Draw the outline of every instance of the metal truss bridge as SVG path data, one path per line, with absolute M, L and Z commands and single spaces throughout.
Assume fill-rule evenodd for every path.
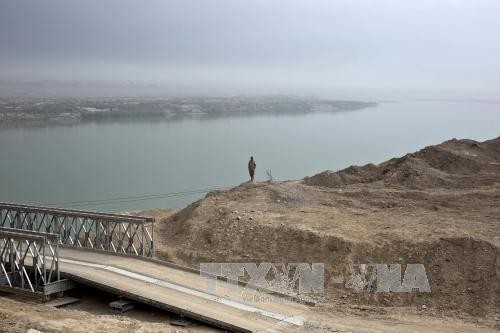
M 83 284 L 113 293 L 120 296 L 166 310 L 228 330 L 238 332 L 302 332 L 309 309 L 307 305 L 292 301 L 288 296 L 272 291 L 245 287 L 236 283 L 228 284 L 224 283 L 214 291 L 207 292 L 207 281 L 197 270 L 155 259 L 154 234 L 154 218 L 50 208 L 0 202 L 0 291 L 37 295 L 46 300 L 78 285 Z M 255 300 L 269 300 L 265 302 L 255 302 Z

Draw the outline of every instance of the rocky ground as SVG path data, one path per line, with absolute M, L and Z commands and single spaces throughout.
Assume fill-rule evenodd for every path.
M 155 332 L 178 333 L 200 332 L 207 333 L 221 331 L 190 321 L 186 321 L 187 327 L 175 326 L 171 324 L 181 320 L 178 316 L 159 310 L 150 307 L 137 305 L 135 309 L 124 314 L 113 313 L 109 310 L 108 303 L 117 300 L 116 296 L 89 289 L 85 289 L 72 292 L 81 302 L 61 308 L 56 308 L 41 303 L 35 299 L 16 296 L 0 294 L 0 332 L 18 333 L 79 332 L 83 333 L 92 332 L 114 332 L 121 333 L 132 332 L 151 333 Z
M 326 264 L 328 279 L 341 276 L 344 280 L 328 283 L 324 303 L 338 310 L 354 306 L 372 306 L 385 311 L 398 307 L 417 308 L 437 316 L 467 317 L 489 319 L 496 325 L 494 318 L 500 314 L 500 137 L 489 141 L 451 140 L 377 165 L 355 166 L 336 172 L 327 171 L 302 180 L 273 183 L 245 183 L 230 190 L 214 192 L 173 215 L 161 221 L 158 232 L 161 244 L 158 248 L 159 257 L 196 268 L 200 262 L 318 262 Z M 432 293 L 379 293 L 367 290 L 357 291 L 347 288 L 345 283 L 359 264 L 398 263 L 404 268 L 407 263 L 422 263 L 425 267 Z

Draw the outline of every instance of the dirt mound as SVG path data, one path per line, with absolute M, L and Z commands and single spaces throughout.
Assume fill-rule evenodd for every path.
M 202 262 L 317 262 L 326 264 L 326 303 L 338 309 L 359 306 L 381 306 L 386 307 L 409 306 L 421 309 L 423 305 L 432 313 L 486 316 L 497 313 L 500 308 L 500 182 L 499 157 L 500 138 L 480 143 L 469 140 L 452 140 L 378 165 L 354 166 L 338 172 L 325 172 L 301 181 L 293 181 L 266 183 L 245 183 L 229 190 L 214 192 L 158 223 L 158 257 L 196 268 Z M 339 284 L 330 283 L 332 277 L 350 275 L 357 264 L 398 263 L 404 268 L 406 264 L 420 263 L 425 266 L 432 293 L 388 293 L 356 292 L 345 287 L 346 280 Z
M 500 169 L 500 136 L 498 138 L 480 143 L 472 140 L 461 140 L 453 139 L 438 145 L 427 147 L 417 152 L 398 158 L 394 158 L 378 165 L 369 164 L 364 166 L 352 166 L 338 172 L 326 171 L 311 177 L 304 178 L 304 184 L 317 186 L 336 187 L 353 184 L 368 183 L 378 183 L 383 186 L 398 187 L 402 186 L 417 189 L 444 187 L 462 188 L 489 185 L 495 182 Z

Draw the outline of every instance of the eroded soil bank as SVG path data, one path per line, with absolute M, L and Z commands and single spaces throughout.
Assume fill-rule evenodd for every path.
M 485 318 L 499 313 L 500 303 L 500 137 L 484 142 L 454 139 L 377 165 L 354 166 L 337 172 L 327 171 L 302 180 L 273 183 L 244 183 L 230 190 L 213 192 L 182 210 L 161 220 L 158 227 L 159 242 L 158 255 L 165 259 L 194 267 L 203 262 L 319 262 L 326 265 L 326 292 L 325 303 L 334 306 L 351 305 L 356 306 L 369 305 L 389 307 L 412 306 L 447 315 L 466 315 Z M 346 280 L 360 264 L 381 264 L 401 264 L 403 274 L 406 264 L 420 263 L 424 265 L 431 290 L 430 293 L 390 293 L 358 292 L 345 287 Z M 330 279 L 344 276 L 343 284 Z

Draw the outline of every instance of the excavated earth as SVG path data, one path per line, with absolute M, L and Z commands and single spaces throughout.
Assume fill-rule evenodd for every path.
M 486 142 L 453 139 L 377 165 L 353 166 L 337 172 L 327 171 L 302 180 L 265 183 L 245 183 L 229 190 L 211 192 L 204 198 L 161 220 L 158 226 L 158 254 L 161 258 L 197 268 L 201 262 L 293 262 L 326 263 L 326 293 L 320 304 L 327 309 L 343 311 L 348 308 L 356 308 L 365 311 L 382 311 L 404 307 L 418 309 L 430 315 L 436 315 L 481 318 L 496 318 L 500 310 L 500 137 Z M 346 287 L 346 282 L 358 265 L 380 263 L 405 265 L 415 263 L 424 264 L 431 292 L 383 293 L 370 290 L 357 291 Z
M 351 332 L 360 333 L 413 332 L 497 332 L 500 327 L 500 137 L 489 141 L 451 140 L 377 165 L 353 166 L 338 172 L 327 171 L 302 180 L 271 183 L 246 183 L 226 191 L 213 192 L 182 210 L 162 209 L 131 213 L 156 217 L 155 231 L 158 257 L 196 268 L 203 262 L 293 262 L 322 263 L 326 265 L 325 293 L 308 316 L 303 332 Z M 0 332 L 214 332 L 219 330 L 193 323 L 185 327 L 170 326 L 176 316 L 146 307 L 131 311 L 126 316 L 110 314 L 107 303 L 117 297 L 85 290 L 76 291 L 81 303 L 62 309 L 56 309 L 38 303 L 0 294 Z M 368 288 L 357 290 L 349 285 L 350 276 L 356 276 L 360 264 L 383 264 L 424 264 L 431 293 L 404 292 L 381 293 Z

